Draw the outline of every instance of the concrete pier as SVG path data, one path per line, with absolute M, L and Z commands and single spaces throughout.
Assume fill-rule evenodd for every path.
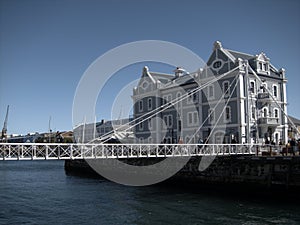
M 295 189 L 300 189 L 300 156 L 242 156 L 232 155 L 230 156 L 217 156 L 209 167 L 203 171 L 199 171 L 198 169 L 201 158 L 200 156 L 191 157 L 189 161 L 175 176 L 170 179 L 174 180 L 181 180 L 198 183 L 214 184 L 243 185 L 248 185 L 257 187 L 272 188 Z M 65 168 L 67 172 L 95 173 L 84 160 L 65 160 Z M 144 165 L 154 164 L 163 159 L 156 159 L 138 158 L 136 159 L 119 159 L 127 164 L 143 166 Z M 107 165 L 114 162 L 108 159 L 107 159 L 98 162 Z

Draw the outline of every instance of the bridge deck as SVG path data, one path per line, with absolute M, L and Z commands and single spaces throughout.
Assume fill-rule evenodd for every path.
M 80 159 L 89 159 L 122 158 L 137 158 L 162 157 L 160 158 L 168 157 L 191 156 L 204 156 L 227 155 L 236 155 L 255 154 L 263 150 L 268 151 L 265 146 L 257 145 L 233 144 L 154 144 L 59 144 L 51 143 L 47 144 L 29 143 L 0 143 L 0 160 L 51 160 Z

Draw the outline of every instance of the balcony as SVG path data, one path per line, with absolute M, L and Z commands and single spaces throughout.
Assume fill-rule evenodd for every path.
M 261 117 L 263 118 L 258 118 L 258 124 L 261 125 L 274 126 L 278 126 L 280 125 L 279 120 L 279 118 L 271 117 Z
M 261 101 L 271 101 L 272 99 L 269 93 L 258 93 L 258 100 Z

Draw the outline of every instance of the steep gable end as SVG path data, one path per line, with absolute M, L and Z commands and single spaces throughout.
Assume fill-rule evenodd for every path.
M 149 71 L 148 67 L 146 65 L 143 69 L 141 78 L 138 83 L 137 87 L 135 88 L 136 94 L 141 94 L 146 93 L 155 89 L 157 82 L 157 80 L 153 78 L 153 77 Z
M 233 68 L 235 63 L 235 58 L 230 52 L 223 48 L 221 42 L 217 41 L 214 44 L 213 52 L 212 53 L 209 58 L 207 62 L 207 66 L 209 70 L 210 69 L 214 75 L 221 74 L 226 72 Z

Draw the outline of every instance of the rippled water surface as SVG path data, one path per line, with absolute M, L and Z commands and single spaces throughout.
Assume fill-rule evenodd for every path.
M 166 186 L 134 187 L 123 186 L 104 180 L 65 174 L 63 161 L 0 161 L 0 224 L 132 224 L 300 224 L 299 208 L 298 202 L 276 201 L 276 195 L 271 199 L 266 199 L 262 196 L 254 198 L 245 196 L 228 195 L 225 190 L 211 191 L 206 191 L 173 185 Z

